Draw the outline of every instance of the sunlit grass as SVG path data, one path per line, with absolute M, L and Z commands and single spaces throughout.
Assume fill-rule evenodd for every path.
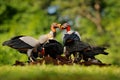
M 92 66 L 88 67 L 80 66 L 76 65 L 70 66 L 61 66 L 45 65 L 39 65 L 35 66 L 22 66 L 24 67 L 19 66 L 15 67 L 17 66 L 1 66 L 0 69 L 0 80 L 120 80 L 120 67 L 115 66 L 105 67 Z

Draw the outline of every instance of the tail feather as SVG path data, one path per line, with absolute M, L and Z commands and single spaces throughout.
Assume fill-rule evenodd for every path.
M 22 35 L 18 36 L 13 37 L 9 40 L 3 42 L 2 45 L 3 46 L 7 46 L 5 45 L 9 46 L 12 45 L 10 44 L 14 42 L 13 41 L 20 38 L 21 37 L 25 37 Z
M 102 47 L 94 47 L 91 49 L 95 52 L 93 53 L 96 53 L 96 55 L 101 54 L 108 55 L 108 53 L 104 51 L 108 48 Z
M 3 46 L 9 45 L 9 41 L 6 41 L 2 43 L 2 47 Z
M 107 55 L 110 53 L 105 52 L 101 54 Z

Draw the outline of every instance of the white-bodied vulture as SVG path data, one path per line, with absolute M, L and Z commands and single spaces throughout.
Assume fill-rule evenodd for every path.
M 38 52 L 36 47 L 41 44 L 40 43 L 37 39 L 36 39 L 32 37 L 28 36 L 16 36 L 12 38 L 11 39 L 4 42 L 3 41 L 3 46 L 8 46 L 19 51 L 20 53 L 24 53 L 28 55 L 29 60 L 34 61 L 35 61 L 35 58 L 38 57 Z M 39 50 L 41 50 L 43 49 L 39 47 L 38 51 Z
M 60 24 L 54 23 L 51 25 L 51 29 L 50 33 L 46 34 L 47 35 L 43 35 L 38 39 L 40 40 L 35 39 L 35 38 L 28 36 L 16 36 L 12 38 L 11 39 L 4 42 L 3 41 L 3 46 L 8 46 L 19 51 L 20 53 L 24 53 L 27 54 L 30 61 L 35 61 L 38 56 L 38 54 L 40 51 L 43 55 L 44 53 L 43 47 L 37 47 L 45 43 L 47 42 L 45 41 L 48 41 L 50 39 L 54 39 L 56 32 L 56 30 L 54 30 L 60 26 Z

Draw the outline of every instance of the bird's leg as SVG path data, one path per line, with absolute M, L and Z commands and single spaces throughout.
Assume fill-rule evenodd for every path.
M 84 62 L 84 52 L 82 51 L 78 52 L 80 53 L 79 56 L 79 57 L 82 63 L 83 60 Z
M 72 59 L 70 57 L 71 53 L 68 52 L 66 48 L 67 47 L 64 47 L 64 51 L 65 57 L 68 59 Z
M 28 49 L 27 53 L 28 57 L 28 59 L 32 62 L 34 62 L 32 54 L 32 50 L 34 49 Z
M 79 52 L 75 52 L 74 54 L 73 52 L 74 58 L 74 62 L 77 63 L 81 60 L 81 56 Z
M 83 61 L 83 53 L 82 55 L 79 51 L 79 61 Z
M 68 60 L 69 59 L 71 54 L 67 51 L 65 52 L 65 56 Z

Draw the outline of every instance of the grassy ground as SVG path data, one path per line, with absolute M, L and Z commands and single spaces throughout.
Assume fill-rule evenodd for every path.
M 80 66 L 76 65 L 70 66 L 60 66 L 44 65 L 39 65 L 35 66 L 16 66 L 18 67 L 14 66 L 1 66 L 0 69 L 0 80 L 120 80 L 120 67 L 115 66 L 105 67 L 92 66 L 88 67 Z

